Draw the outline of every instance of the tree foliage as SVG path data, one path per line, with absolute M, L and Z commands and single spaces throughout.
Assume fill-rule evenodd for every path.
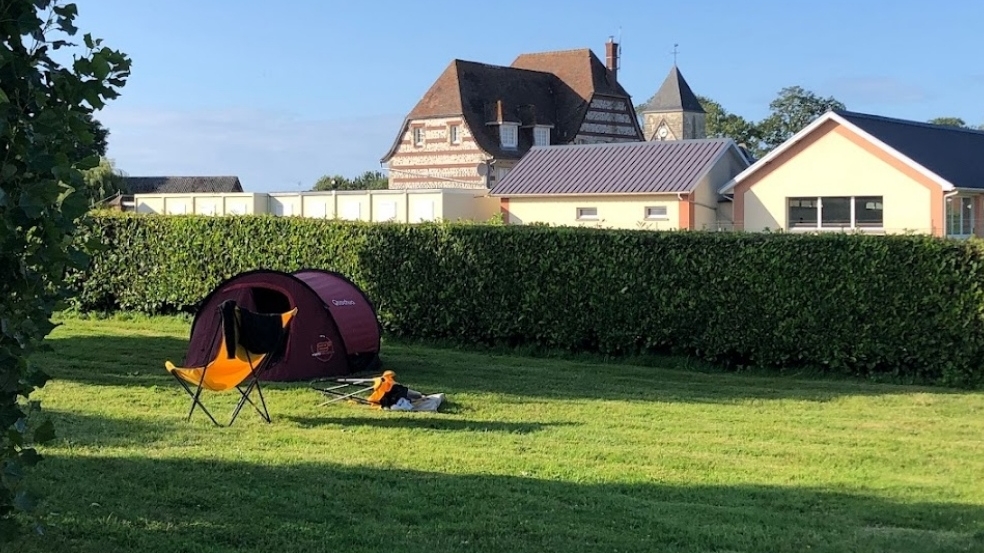
M 52 329 L 51 314 L 63 296 L 66 273 L 85 264 L 85 245 L 69 239 L 90 206 L 83 171 L 97 166 L 101 139 L 91 114 L 117 95 L 129 75 L 130 61 L 125 55 L 102 45 L 101 41 L 85 33 L 82 45 L 69 41 L 79 33 L 74 24 L 78 7 L 53 0 L 4 0 L 0 20 L 0 157 L 0 541 L 17 533 L 17 511 L 30 510 L 34 502 L 25 478 L 27 469 L 42 459 L 35 446 L 53 437 L 51 422 L 38 423 L 26 413 L 40 407 L 34 402 L 26 403 L 31 393 L 49 378 L 28 360 Z M 76 48 L 72 66 L 63 66 L 53 59 L 55 49 Z
M 342 190 L 363 190 L 384 189 L 388 188 L 388 179 L 381 171 L 367 171 L 352 179 L 347 178 L 341 175 L 325 175 L 318 179 L 312 190 L 319 191 Z
M 125 174 L 116 168 L 113 161 L 104 157 L 100 157 L 99 164 L 95 167 L 82 171 L 85 184 L 85 191 L 89 199 L 90 205 L 94 207 L 120 194 L 127 194 L 125 183 Z
M 761 140 L 760 132 L 756 124 L 747 120 L 742 116 L 729 112 L 713 99 L 702 96 L 697 97 L 706 112 L 706 133 L 708 138 L 719 138 L 730 137 L 739 144 L 751 150 L 759 147 Z
M 956 117 L 938 117 L 928 121 L 928 123 L 936 125 L 953 127 L 962 128 L 968 128 L 967 124 L 962 118 Z
M 76 144 L 75 149 L 70 159 L 81 161 L 92 156 L 106 157 L 108 145 L 109 130 L 104 127 L 100 121 L 95 118 L 92 114 L 86 113 L 84 117 L 86 124 L 84 131 L 75 140 Z M 90 142 L 88 136 L 92 137 Z
M 769 106 L 771 114 L 757 124 L 762 141 L 762 148 L 768 151 L 780 145 L 829 110 L 842 110 L 846 108 L 845 104 L 833 97 L 822 97 L 799 86 L 790 86 L 782 89 Z

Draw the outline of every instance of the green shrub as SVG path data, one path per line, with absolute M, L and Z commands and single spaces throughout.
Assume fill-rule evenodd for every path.
M 91 231 L 102 237 L 107 247 L 77 280 L 79 308 L 165 313 L 191 310 L 217 282 L 247 269 L 268 268 L 290 271 L 306 266 L 342 271 L 363 287 L 376 303 L 385 330 L 401 337 L 451 339 L 467 343 L 534 346 L 610 354 L 687 353 L 729 367 L 815 368 L 826 372 L 966 386 L 979 383 L 984 372 L 979 365 L 984 346 L 984 265 L 979 244 L 918 236 L 821 235 L 619 231 L 590 229 L 461 224 L 366 224 L 271 216 L 221 217 L 119 215 L 96 218 Z

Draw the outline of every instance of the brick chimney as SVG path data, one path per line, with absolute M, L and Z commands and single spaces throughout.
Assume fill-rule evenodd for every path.
M 614 78 L 617 82 L 617 75 L 619 56 L 618 47 L 619 49 L 619 44 L 615 42 L 613 37 L 611 36 L 606 44 L 606 67 L 611 71 Z

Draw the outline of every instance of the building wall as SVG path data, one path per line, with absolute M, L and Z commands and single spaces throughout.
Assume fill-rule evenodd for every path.
M 522 224 L 543 223 L 553 225 L 632 229 L 667 230 L 677 229 L 688 225 L 690 216 L 686 211 L 686 203 L 678 201 L 677 194 L 667 195 L 647 196 L 582 196 L 520 197 L 503 198 L 502 209 L 508 224 Z M 655 220 L 647 220 L 645 214 L 648 206 L 663 206 L 667 209 L 665 217 Z M 579 208 L 597 208 L 597 220 L 578 220 L 577 213 Z
M 706 137 L 706 115 L 701 113 L 681 112 L 643 113 L 644 126 L 643 131 L 646 140 L 660 140 L 657 131 L 664 122 L 669 132 L 663 140 L 701 139 Z
M 789 229 L 787 197 L 857 196 L 883 196 L 884 233 L 911 232 L 941 234 L 943 229 L 943 193 L 939 186 L 876 148 L 848 129 L 831 121 L 782 154 L 768 166 L 736 186 L 734 213 L 736 226 L 748 231 Z
M 154 213 L 174 215 L 192 214 L 201 215 L 244 215 L 262 213 L 266 212 L 265 194 L 249 193 L 231 193 L 227 194 L 138 194 L 134 196 L 135 209 L 136 213 Z
M 635 124 L 636 115 L 630 104 L 626 99 L 599 95 L 595 95 L 592 99 L 580 128 L 574 139 L 574 143 L 602 143 L 636 141 L 644 140 Z
M 500 202 L 499 198 L 489 196 L 487 191 L 476 190 L 474 194 L 459 193 L 445 196 L 442 208 L 443 219 L 447 221 L 455 221 L 460 219 L 484 222 L 488 221 L 500 212 Z
M 695 215 L 693 230 L 733 230 L 734 227 L 730 202 L 721 202 L 721 197 L 718 190 L 748 167 L 747 161 L 737 153 L 729 150 L 709 171 L 694 190 Z
M 396 152 L 389 162 L 389 189 L 473 188 L 486 188 L 485 178 L 478 174 L 477 166 L 490 157 L 479 149 L 469 128 L 461 117 L 412 120 L 404 131 Z M 459 128 L 460 143 L 452 144 L 450 140 L 450 128 L 453 124 Z M 417 145 L 413 142 L 415 128 L 423 129 L 424 143 Z
M 299 216 L 317 218 L 382 222 L 390 221 L 410 223 L 440 220 L 460 220 L 486 221 L 499 212 L 499 200 L 488 196 L 487 189 L 407 189 L 401 190 L 327 191 L 295 193 L 200 194 L 184 195 L 173 194 L 153 195 L 135 195 L 137 213 L 218 215 L 247 214 L 269 214 L 281 216 Z

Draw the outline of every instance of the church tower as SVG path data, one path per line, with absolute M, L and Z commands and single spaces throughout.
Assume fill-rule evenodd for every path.
M 682 140 L 706 138 L 706 112 L 675 64 L 674 64 L 659 90 L 642 110 L 644 136 L 646 140 Z

